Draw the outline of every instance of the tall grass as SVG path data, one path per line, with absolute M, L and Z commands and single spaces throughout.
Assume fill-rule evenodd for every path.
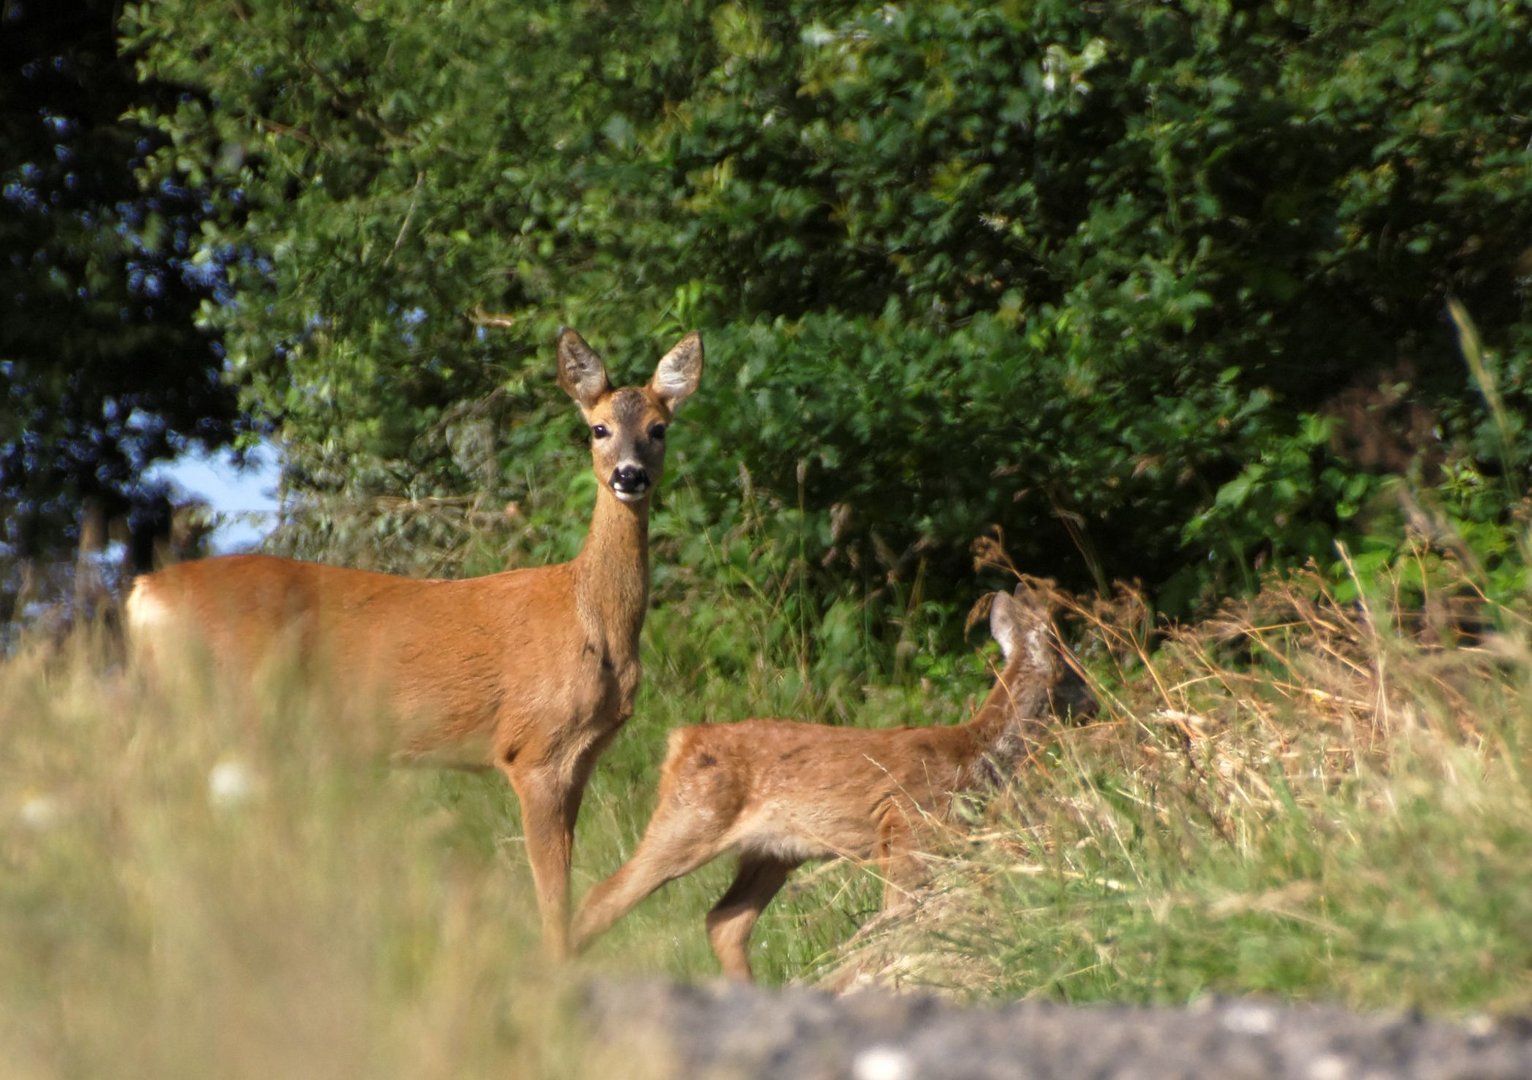
M 558 980 L 539 960 L 527 883 L 440 804 L 432 776 L 390 770 L 346 740 L 342 701 L 274 691 L 233 699 L 186 689 L 169 701 L 144 692 L 120 673 L 100 674 L 91 650 L 68 656 L 23 656 L 0 668 L 0 1032 L 8 1076 L 368 1076 L 463 1076 L 541 1071 L 552 1048 L 539 1035 L 558 1019 Z M 486 828 L 499 842 L 504 824 Z
M 378 738 L 380 719 L 337 678 L 330 692 L 277 677 L 255 690 L 222 687 L 193 668 L 174 686 L 144 687 L 104 643 L 85 633 L 61 649 L 49 640 L 0 662 L 0 1037 L 7 1078 L 89 1075 L 204 1076 L 387 1076 L 566 1075 L 596 1068 L 564 1004 L 585 973 L 600 972 L 711 977 L 715 968 L 701 931 L 703 914 L 727 883 L 723 865 L 685 881 L 643 906 L 582 965 L 556 969 L 543 959 L 514 797 L 501 777 L 392 766 Z M 666 732 L 676 724 L 768 712 L 827 718 L 839 708 L 811 682 L 789 636 L 776 633 L 779 598 L 725 590 L 706 604 L 680 597 L 656 613 L 649 632 L 648 677 L 634 722 L 607 755 L 588 793 L 576 843 L 575 895 L 618 866 L 643 830 Z M 769 978 L 780 981 L 802 971 L 851 931 L 873 896 L 862 875 L 842 875 L 783 903 L 767 933 Z M 920 703 L 911 695 L 881 691 L 889 715 L 907 714 Z
M 1488 608 L 1466 571 L 1407 601 L 1384 579 L 1360 583 L 1363 601 L 1342 603 L 1317 579 L 1298 579 L 1195 629 L 1157 631 L 1132 594 L 1066 611 L 1104 711 L 1088 728 L 1064 728 L 1012 791 L 931 860 L 936 884 L 912 916 L 879 919 L 872 871 L 837 863 L 801 871 L 756 930 L 756 970 L 763 980 L 941 986 L 961 995 L 1156 1002 L 1247 992 L 1444 1012 L 1532 1005 L 1532 786 L 1528 786 L 1532 661 L 1524 612 Z M 0 1035 L 8 1076 L 128 1075 L 539 1076 L 597 1071 L 567 1005 L 580 980 L 595 973 L 714 977 L 701 922 L 731 873 L 722 862 L 666 887 L 635 910 L 578 965 L 556 970 L 542 959 L 514 799 L 500 777 L 389 767 L 358 701 L 282 682 L 236 696 L 193 677 L 169 695 L 142 688 L 97 642 L 21 651 L 0 666 Z M 770 589 L 750 581 L 738 554 L 715 549 L 700 570 L 659 579 L 637 714 L 598 767 L 579 825 L 573 878 L 576 898 L 630 854 L 647 819 L 666 732 L 680 724 L 771 714 L 858 725 L 957 722 L 987 688 L 986 644 L 919 673 L 893 652 L 858 685 L 825 657 L 858 613 L 807 623 L 790 581 Z M 903 640 L 922 635 L 912 607 Z
M 1018 787 L 978 850 L 956 860 L 928 915 L 877 928 L 831 965 L 835 980 L 942 984 L 962 995 L 1175 1003 L 1209 992 L 1337 1001 L 1360 1007 L 1407 1007 L 1439 1012 L 1525 1010 L 1532 1002 L 1532 774 L 1528 750 L 1532 665 L 1524 618 L 1500 610 L 1501 630 L 1434 624 L 1401 607 L 1387 580 L 1367 583 L 1363 603 L 1340 604 L 1318 578 L 1300 578 L 1209 624 L 1174 634 L 1151 655 L 1131 622 L 1082 606 L 1076 612 L 1108 646 L 1097 658 L 1110 718 L 1086 730 L 1061 730 L 1042 767 Z M 1472 583 L 1459 577 L 1450 591 L 1472 596 Z

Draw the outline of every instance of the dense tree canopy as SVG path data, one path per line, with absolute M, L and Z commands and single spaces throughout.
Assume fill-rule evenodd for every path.
M 168 167 L 155 184 L 142 185 L 136 171 L 165 137 L 126 114 L 135 109 L 171 109 L 184 91 L 137 77 L 132 60 L 119 51 L 116 35 L 117 4 L 95 0 L 66 4 L 17 0 L 0 8 L 0 248 L 0 501 L 5 505 L 3 541 L 25 559 L 49 555 L 72 541 L 81 500 L 92 498 L 108 512 L 139 518 L 163 511 L 161 493 L 142 484 L 145 467 L 189 445 L 220 446 L 233 438 L 237 406 L 213 333 L 193 325 L 198 306 L 215 295 L 216 273 L 191 268 L 192 253 L 200 246 L 205 197 Z
M 836 567 L 954 582 L 966 574 L 969 539 L 998 522 L 1023 565 L 1076 582 L 1141 576 L 1172 606 L 1246 582 L 1252 566 L 1334 560 L 1337 539 L 1357 549 L 1395 528 L 1401 498 L 1463 525 L 1504 523 L 1524 491 L 1532 254 L 1532 12 L 1522 3 L 1475 0 L 1244 3 L 682 3 L 644 10 L 606 3 L 473 0 L 452 4 L 159 0 L 128 15 L 145 78 L 200 90 L 158 106 L 160 174 L 215 192 L 214 219 L 193 239 L 199 258 L 228 266 L 232 302 L 204 308 L 253 404 L 281 422 L 296 491 L 315 494 L 522 497 L 579 467 L 566 406 L 552 388 L 548 344 L 558 324 L 577 325 L 626 371 L 638 369 L 692 323 L 707 333 L 711 370 L 690 414 L 678 482 L 700 495 L 708 524 L 732 525 L 746 506 L 778 508 L 795 550 Z M 1485 347 L 1466 364 L 1448 299 L 1476 322 Z M 479 310 L 509 316 L 509 331 L 484 331 Z

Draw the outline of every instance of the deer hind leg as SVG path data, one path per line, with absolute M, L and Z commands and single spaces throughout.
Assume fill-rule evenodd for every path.
M 896 800 L 887 803 L 877 823 L 875 855 L 883 881 L 882 911 L 893 911 L 911 904 L 914 890 L 925 880 L 925 870 L 921 856 L 916 824 L 911 817 L 920 815 L 920 810 Z
M 726 823 L 713 814 L 680 808 L 662 785 L 660 801 L 637 848 L 627 862 L 587 894 L 574 921 L 573 942 L 575 952 L 583 950 L 644 899 L 668 882 L 690 873 L 714 859 L 727 848 Z
M 726 977 L 745 982 L 754 981 L 747 950 L 749 939 L 760 914 L 782 887 L 796 863 L 766 856 L 747 855 L 742 857 L 733 883 L 705 918 L 709 941 Z

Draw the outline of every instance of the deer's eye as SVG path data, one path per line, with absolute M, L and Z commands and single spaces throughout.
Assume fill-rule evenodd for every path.
M 597 424 L 592 426 L 592 433 L 595 438 L 599 440 L 608 438 L 611 433 L 609 428 L 604 424 Z
M 663 441 L 666 431 L 665 425 L 661 423 L 655 423 L 649 428 L 648 435 L 652 440 Z

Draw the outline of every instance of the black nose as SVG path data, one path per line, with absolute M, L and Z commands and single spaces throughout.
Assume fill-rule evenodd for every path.
M 614 470 L 611 481 L 612 487 L 619 492 L 630 493 L 638 493 L 646 490 L 650 483 L 647 471 L 641 467 L 633 465 L 625 465 Z

